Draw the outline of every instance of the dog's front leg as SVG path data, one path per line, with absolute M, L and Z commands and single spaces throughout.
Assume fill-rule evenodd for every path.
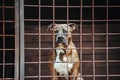
M 77 80 L 77 79 L 79 75 L 79 62 L 75 63 L 73 68 L 70 74 L 71 75 L 70 80 Z
M 51 77 L 51 80 L 58 80 L 57 73 L 58 72 L 54 69 L 53 64 L 53 62 L 52 62 L 48 64 L 50 70 L 50 74 L 54 76 Z M 49 61 L 53 61 L 54 55 L 51 55 L 49 59 Z
M 77 80 L 77 74 L 79 72 L 75 69 L 74 69 L 70 78 L 70 80 Z
M 56 73 L 55 69 L 53 68 L 53 64 L 52 63 L 49 63 L 48 67 L 49 66 L 51 75 L 55 75 L 51 77 L 51 80 L 58 80 L 57 77 L 54 76 L 58 75 Z M 54 70 L 53 70 L 54 69 Z
M 53 73 L 53 80 L 58 80 L 58 77 L 57 72 L 54 68 Z
M 54 71 L 52 73 L 53 76 L 51 77 L 51 80 L 58 80 L 58 76 L 56 70 L 53 68 L 52 70 Z M 54 69 L 54 70 L 53 69 Z

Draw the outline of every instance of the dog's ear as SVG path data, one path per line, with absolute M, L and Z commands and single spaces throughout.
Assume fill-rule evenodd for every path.
M 48 32 L 49 30 L 52 31 L 54 30 L 54 26 L 57 24 L 50 24 L 47 29 Z
M 69 23 L 68 25 L 71 27 L 72 31 L 76 30 L 77 29 L 78 31 L 78 25 L 74 23 Z

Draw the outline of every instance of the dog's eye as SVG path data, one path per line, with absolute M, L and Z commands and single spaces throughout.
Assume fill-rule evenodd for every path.
M 65 30 L 62 31 L 65 33 L 67 33 L 67 31 Z

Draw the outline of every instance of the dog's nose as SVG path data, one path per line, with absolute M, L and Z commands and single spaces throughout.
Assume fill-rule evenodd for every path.
M 63 40 L 65 38 L 61 36 L 57 38 L 59 39 L 57 40 Z
M 64 37 L 60 36 L 59 36 L 56 41 L 58 42 L 56 43 L 64 43 Z

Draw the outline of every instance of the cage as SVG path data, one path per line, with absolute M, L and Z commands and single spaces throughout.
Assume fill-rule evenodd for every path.
M 53 23 L 63 24 L 74 23 L 78 25 L 78 30 L 74 31 L 73 31 L 72 35 L 73 41 L 76 46 L 78 53 L 80 61 L 80 70 L 79 70 L 82 75 L 81 75 L 84 79 L 85 80 L 119 80 L 120 78 L 120 22 L 120 1 L 118 0 L 0 0 L 0 80 L 51 80 L 52 77 L 54 77 L 54 74 L 51 74 L 48 65 L 49 63 L 53 63 L 53 61 L 49 61 L 49 59 L 50 55 L 54 52 L 55 48 L 55 36 L 54 38 L 55 33 L 53 32 L 47 31 L 48 25 L 52 23 L 55 24 Z M 65 79 L 69 80 L 69 78 Z

